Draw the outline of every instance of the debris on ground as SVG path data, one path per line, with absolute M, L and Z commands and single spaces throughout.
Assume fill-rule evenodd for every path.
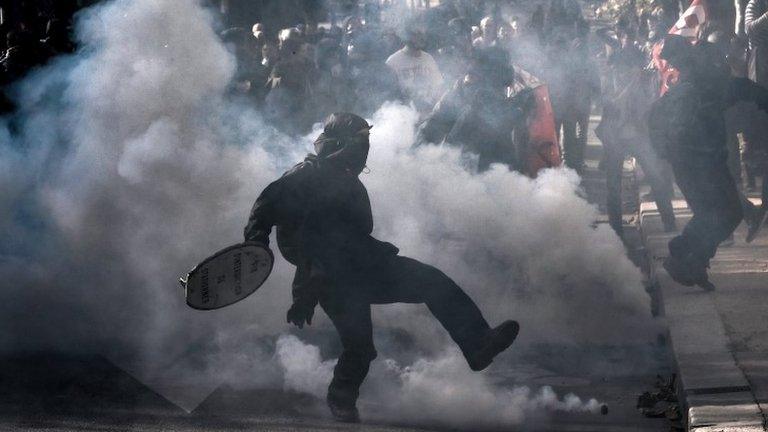
M 638 396 L 637 409 L 645 416 L 651 418 L 666 418 L 672 423 L 671 430 L 682 430 L 681 422 L 682 418 L 676 391 L 676 374 L 672 374 L 670 378 L 666 379 L 659 375 L 654 385 L 655 391 L 649 392 L 645 392 Z

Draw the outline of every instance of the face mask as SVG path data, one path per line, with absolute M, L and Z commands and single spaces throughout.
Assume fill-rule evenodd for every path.
M 340 149 L 324 158 L 326 162 L 336 169 L 351 175 L 358 176 L 364 169 L 366 164 L 369 151 L 369 141 L 367 137 L 353 137 L 339 141 L 339 145 Z
M 369 133 L 371 126 L 362 118 L 350 113 L 335 113 L 328 117 L 323 132 L 315 142 L 315 150 L 320 160 L 340 171 L 357 175 L 364 169 L 369 149 Z
M 326 138 L 324 145 L 326 149 L 323 153 L 327 154 L 321 158 L 324 163 L 336 170 L 356 176 L 360 174 L 365 167 L 370 146 L 368 136 L 360 134 L 352 137 L 337 139 L 330 139 Z
M 370 147 L 370 145 L 368 137 L 358 136 L 348 142 L 344 151 L 344 164 L 346 169 L 350 174 L 359 175 L 365 168 Z

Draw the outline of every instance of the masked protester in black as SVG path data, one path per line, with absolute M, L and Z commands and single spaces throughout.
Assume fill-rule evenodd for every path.
M 445 93 L 419 127 L 416 143 L 420 145 L 430 143 L 439 144 L 444 142 L 459 147 L 465 152 L 478 156 L 477 170 L 481 172 L 489 169 L 492 163 L 503 163 L 512 169 L 522 169 L 517 158 L 518 152 L 512 138 L 513 130 L 524 122 L 534 100 L 530 90 L 522 91 L 511 98 L 507 96 L 507 87 L 514 83 L 515 73 L 507 54 L 503 49 L 496 47 L 476 49 L 468 72 Z
M 371 304 L 425 303 L 461 349 L 472 370 L 485 369 L 496 355 L 511 345 L 518 333 L 518 323 L 509 320 L 492 330 L 475 304 L 451 279 L 435 268 L 410 258 L 399 256 L 397 247 L 371 237 L 373 223 L 370 202 L 366 189 L 358 178 L 365 166 L 369 148 L 369 126 L 365 120 L 353 114 L 337 113 L 329 117 L 322 133 L 315 142 L 316 155 L 311 155 L 265 189 L 256 201 L 244 232 L 246 240 L 268 244 L 272 227 L 276 225 L 278 246 L 284 257 L 297 267 L 293 284 L 293 302 L 286 319 L 300 328 L 311 323 L 315 307 L 319 303 L 338 331 L 343 348 L 328 393 L 328 404 L 334 417 L 341 421 L 355 422 L 359 419 L 356 406 L 359 388 L 368 372 L 369 364 L 377 355 L 372 341 Z
M 732 78 L 724 61 L 708 43 L 703 41 L 694 46 L 680 36 L 667 36 L 661 56 L 680 72 L 679 82 L 652 106 L 649 119 L 649 130 L 652 143 L 658 152 L 670 162 L 679 187 L 694 215 L 680 235 L 672 239 L 669 244 L 670 255 L 663 263 L 672 278 L 684 285 L 698 285 L 706 289 L 714 288 L 708 279 L 707 270 L 711 258 L 715 255 L 718 245 L 731 235 L 743 218 L 739 194 L 727 163 L 727 137 L 724 112 L 738 101 L 752 101 L 762 110 L 768 109 L 768 90 L 744 78 Z

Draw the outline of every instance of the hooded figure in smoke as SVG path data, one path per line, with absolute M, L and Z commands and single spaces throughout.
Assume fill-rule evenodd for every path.
M 268 244 L 272 227 L 277 226 L 278 245 L 283 256 L 297 268 L 293 284 L 293 304 L 287 314 L 287 320 L 300 328 L 311 323 L 315 307 L 319 303 L 338 331 L 343 348 L 328 393 L 328 404 L 334 417 L 341 421 L 358 422 L 356 403 L 360 387 L 376 354 L 372 339 L 371 304 L 425 303 L 461 349 L 470 367 L 477 371 L 485 369 L 496 355 L 511 345 L 518 333 L 518 323 L 509 320 L 492 330 L 478 308 L 459 286 L 439 270 L 413 259 L 399 256 L 396 246 L 372 238 L 373 220 L 367 190 L 358 177 L 365 167 L 369 148 L 369 123 L 355 114 L 337 113 L 329 117 L 322 133 L 315 142 L 316 155 L 311 155 L 266 188 L 256 201 L 244 232 L 246 240 Z

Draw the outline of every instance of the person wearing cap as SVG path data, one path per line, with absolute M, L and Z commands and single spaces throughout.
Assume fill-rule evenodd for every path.
M 265 188 L 254 204 L 244 234 L 246 240 L 268 245 L 271 228 L 276 225 L 278 247 L 284 257 L 297 268 L 293 283 L 293 303 L 287 313 L 287 321 L 300 327 L 311 324 L 315 308 L 318 303 L 332 321 L 340 337 L 343 351 L 337 362 L 328 392 L 327 402 L 334 418 L 347 422 L 359 422 L 356 406 L 360 386 L 368 372 L 370 362 L 377 356 L 372 337 L 371 304 L 424 303 L 443 326 L 462 351 L 471 369 L 478 371 L 486 368 L 496 355 L 511 345 L 517 335 L 518 323 L 507 321 L 491 329 L 477 306 L 458 285 L 438 269 L 410 258 L 400 256 L 397 247 L 372 237 L 373 219 L 367 190 L 358 177 L 366 166 L 371 125 L 355 114 L 335 113 L 327 119 L 323 131 L 315 142 L 315 152 Z
M 745 78 L 732 78 L 726 62 L 706 40 L 693 45 L 681 36 L 668 35 L 660 56 L 679 72 L 679 81 L 662 97 L 653 103 L 649 117 L 649 131 L 652 143 L 659 153 L 670 162 L 678 185 L 693 213 L 693 217 L 680 234 L 669 241 L 669 255 L 662 264 L 673 279 L 684 285 L 714 289 L 706 274 L 710 259 L 714 256 L 720 243 L 727 239 L 744 218 L 737 187 L 728 167 L 727 135 L 724 112 L 738 101 L 752 101 L 764 112 L 768 107 L 768 90 Z

